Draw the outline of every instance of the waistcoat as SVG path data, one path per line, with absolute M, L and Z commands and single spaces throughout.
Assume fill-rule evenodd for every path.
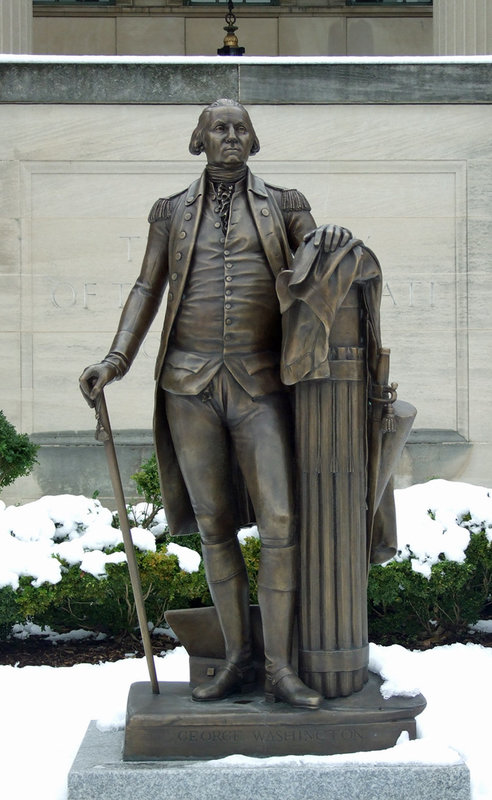
M 197 394 L 207 385 L 221 366 L 225 365 L 247 392 L 253 396 L 281 389 L 277 368 L 281 342 L 281 319 L 274 278 L 259 239 L 258 233 L 247 202 L 243 181 L 236 188 L 232 197 L 227 231 L 223 233 L 214 191 L 210 187 L 204 202 L 203 211 L 188 280 L 177 316 L 161 380 L 161 388 L 180 394 Z

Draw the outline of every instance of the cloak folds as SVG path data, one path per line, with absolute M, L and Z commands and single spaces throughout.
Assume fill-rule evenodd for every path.
M 381 349 L 380 310 L 382 287 L 381 267 L 375 255 L 357 239 L 353 239 L 343 248 L 329 254 L 314 245 L 312 239 L 298 248 L 292 268 L 279 274 L 276 285 L 282 313 L 283 327 L 281 366 L 281 381 L 288 386 L 307 381 L 355 377 L 356 368 L 353 359 L 362 353 L 364 360 L 364 380 L 377 383 L 378 362 Z M 409 404 L 398 401 L 395 408 L 397 434 L 384 450 L 389 452 L 390 464 L 386 458 L 380 470 L 382 479 L 378 483 L 378 499 L 386 504 L 384 510 L 384 526 L 379 522 L 377 526 L 377 540 L 372 541 L 373 563 L 379 563 L 392 557 L 396 551 L 396 523 L 390 497 L 384 497 L 386 488 L 400 456 L 407 437 L 416 412 Z M 362 344 L 363 353 L 344 352 L 343 347 L 358 347 Z M 347 312 L 356 302 L 358 306 L 356 314 Z M 385 558 L 378 557 L 377 552 L 384 552 Z

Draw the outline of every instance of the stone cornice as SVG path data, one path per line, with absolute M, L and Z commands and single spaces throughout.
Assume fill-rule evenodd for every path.
M 46 57 L 2 56 L 0 60 L 0 103 L 97 104 L 202 104 L 217 96 L 228 96 L 249 104 L 471 104 L 492 103 L 492 57 L 419 58 L 262 58 L 222 59 L 218 57 Z

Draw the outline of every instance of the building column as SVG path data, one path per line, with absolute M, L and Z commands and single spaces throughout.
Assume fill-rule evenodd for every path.
M 492 0 L 434 0 L 433 5 L 434 55 L 485 55 L 492 54 Z
M 11 53 L 32 53 L 32 29 L 33 7 L 32 0 L 0 0 L 0 53 L 6 54 Z

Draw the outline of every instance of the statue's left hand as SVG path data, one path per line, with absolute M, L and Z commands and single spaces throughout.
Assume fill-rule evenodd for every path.
M 314 246 L 318 247 L 322 245 L 325 252 L 333 252 L 339 248 L 344 246 L 352 239 L 352 234 L 350 230 L 334 224 L 328 224 L 320 226 L 304 236 L 305 243 L 313 239 Z

